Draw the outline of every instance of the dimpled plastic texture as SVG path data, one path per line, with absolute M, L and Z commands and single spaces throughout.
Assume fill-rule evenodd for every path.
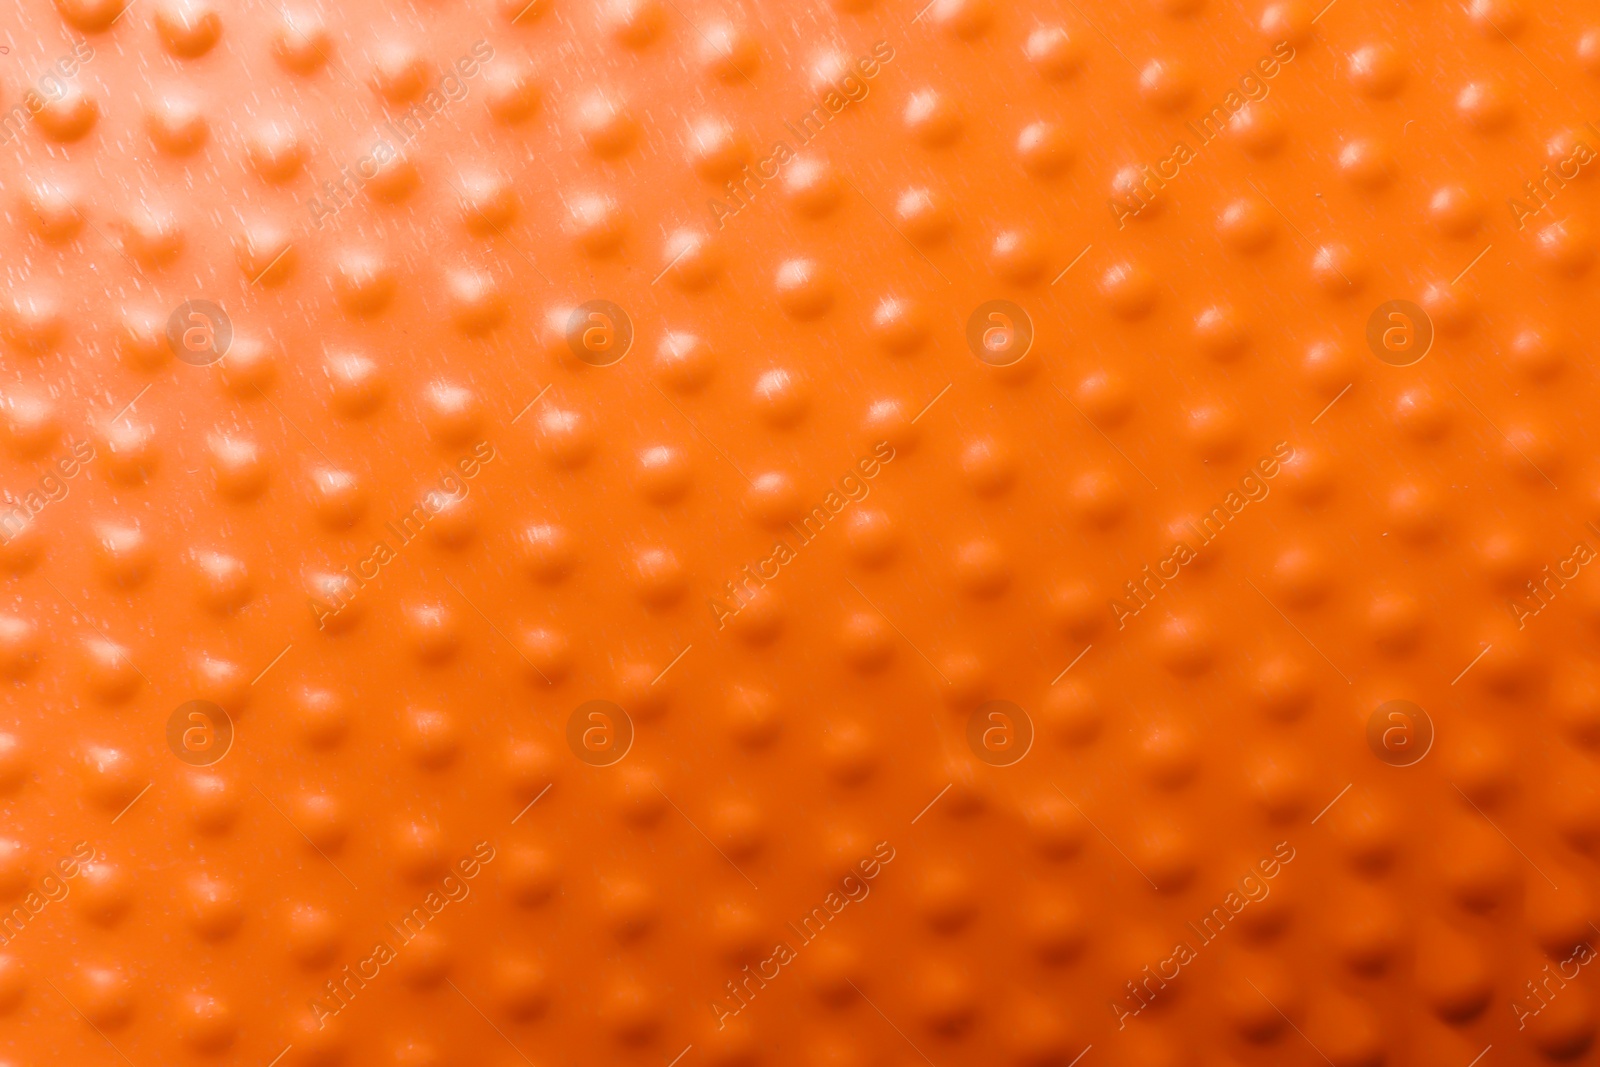
M 1593 337 L 1599 18 L 1581 3 L 1190 0 L 934 0 L 363 3 L 9 0 L 0 55 L 1 487 L 0 722 L 0 1063 L 92 1065 L 1112 1065 L 1595 1063 L 1600 710 Z

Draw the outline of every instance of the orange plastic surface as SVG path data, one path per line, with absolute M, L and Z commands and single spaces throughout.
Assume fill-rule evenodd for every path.
M 1413 1065 L 1463 1067 L 1596 1061 L 1600 577 L 1594 344 L 1600 17 L 1585 4 L 995 0 L 534 0 L 339 4 L 300 0 L 13 0 L 0 27 L 0 686 L 0 1064 L 37 1065 L 841 1065 Z

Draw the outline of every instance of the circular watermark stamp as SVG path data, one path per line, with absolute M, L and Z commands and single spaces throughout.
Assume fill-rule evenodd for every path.
M 979 360 L 991 366 L 1004 367 L 1017 363 L 1028 354 L 1035 336 L 1031 318 L 1025 310 L 1013 302 L 1002 300 L 991 300 L 979 305 L 968 319 L 966 337 L 969 348 Z
M 1374 755 L 1387 764 L 1398 767 L 1411 766 L 1421 761 L 1428 753 L 1433 743 L 1435 734 L 1432 720 L 1422 708 L 1413 702 L 1404 700 L 1392 700 L 1381 704 L 1369 718 L 1367 726 L 1367 742 Z
M 610 766 L 622 760 L 631 748 L 634 737 L 634 728 L 630 717 L 618 704 L 604 700 L 590 700 L 578 706 L 568 718 L 566 734 L 569 746 L 578 759 L 593 766 Z
M 620 361 L 631 347 L 634 335 L 631 319 L 621 307 L 607 300 L 593 300 L 580 305 L 569 314 L 565 332 L 567 342 L 574 355 L 582 362 L 599 367 L 609 366 Z
M 1366 337 L 1369 348 L 1379 360 L 1392 366 L 1405 367 L 1417 363 L 1428 354 L 1434 339 L 1434 329 L 1430 317 L 1421 307 L 1411 301 L 1392 300 L 1379 305 L 1368 318 L 1366 329 Z
M 1003 700 L 991 700 L 978 708 L 969 716 L 966 733 L 969 746 L 977 758 L 993 766 L 1010 766 L 1016 764 L 1028 754 L 1034 740 L 1034 727 L 1028 714 L 1017 704 Z
M 202 700 L 191 700 L 177 707 L 168 718 L 166 728 L 167 743 L 174 755 L 184 762 L 193 766 L 210 766 L 220 761 L 231 748 L 234 736 L 233 724 L 226 711 L 217 704 Z
M 166 337 L 170 348 L 180 361 L 195 366 L 205 366 L 216 362 L 225 356 L 231 344 L 233 331 L 230 318 L 218 304 L 205 300 L 189 300 L 178 306 L 169 317 L 166 328 Z

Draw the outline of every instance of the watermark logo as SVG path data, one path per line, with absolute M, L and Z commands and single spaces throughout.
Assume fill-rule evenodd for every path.
M 344 565 L 334 577 L 336 589 L 326 590 L 319 599 L 307 599 L 320 631 L 349 606 L 356 594 L 378 578 L 384 567 L 398 558 L 401 551 L 422 534 L 432 519 L 449 507 L 465 499 L 469 492 L 469 481 L 498 455 L 489 441 L 479 441 L 471 452 L 458 458 L 454 466 L 441 469 L 439 488 L 428 492 L 407 512 L 384 524 L 385 535 L 374 540 L 371 552 L 353 565 Z
M 8 912 L 0 913 L 0 947 L 7 946 L 51 903 L 64 899 L 70 892 L 70 881 L 82 873 L 83 866 L 96 860 L 96 850 L 85 841 L 76 843 L 71 854 L 59 858 L 50 870 L 40 878 L 36 885 L 30 885 Z
M 359 199 L 369 182 L 375 179 L 383 168 L 402 156 L 405 147 L 411 144 L 449 108 L 467 97 L 470 80 L 495 57 L 493 47 L 482 38 L 472 44 L 469 52 L 457 58 L 452 66 L 447 67 L 437 83 L 429 86 L 419 101 L 385 122 L 378 132 L 371 149 L 354 164 L 339 168 L 337 181 L 323 180 L 320 187 L 323 200 L 313 195 L 305 204 L 318 229 L 345 208 Z
M 225 356 L 231 344 L 233 332 L 230 318 L 218 304 L 205 300 L 189 300 L 178 306 L 169 317 L 166 329 L 167 343 L 178 360 L 193 366 L 206 366 L 216 362 Z
M 1584 140 L 1574 139 L 1570 152 L 1556 164 L 1556 174 L 1548 164 L 1541 166 L 1539 179 L 1524 181 L 1523 186 L 1532 205 L 1514 197 L 1508 198 L 1507 202 L 1520 231 L 1526 229 L 1526 219 L 1548 209 L 1552 201 L 1568 184 L 1579 176 L 1581 168 L 1596 160 L 1596 153 Z
M 1128 619 L 1135 617 L 1149 606 L 1159 591 L 1178 578 L 1183 568 L 1198 558 L 1199 552 L 1212 542 L 1248 505 L 1265 500 L 1270 494 L 1270 481 L 1294 455 L 1294 449 L 1284 440 L 1275 445 L 1271 454 L 1261 456 L 1239 481 L 1237 490 L 1229 490 L 1220 503 L 1187 525 L 1197 534 L 1193 544 L 1186 540 L 1175 541 L 1168 555 L 1160 560 L 1153 570 L 1147 563 L 1136 578 L 1123 582 L 1128 602 L 1117 598 L 1108 603 L 1120 630 L 1126 627 Z
M 1271 54 L 1263 55 L 1237 80 L 1238 90 L 1230 89 L 1219 102 L 1194 121 L 1185 122 L 1185 128 L 1197 138 L 1197 147 L 1192 148 L 1186 140 L 1175 140 L 1171 151 L 1152 167 L 1147 165 L 1126 169 L 1127 180 L 1118 182 L 1117 194 L 1107 202 L 1119 230 L 1124 229 L 1128 217 L 1137 217 L 1150 207 L 1158 195 L 1223 132 L 1250 103 L 1263 100 L 1270 94 L 1270 83 L 1296 56 L 1294 48 L 1285 40 L 1272 45 Z
M 1126 993 L 1120 1001 L 1112 1001 L 1110 1006 L 1119 1023 L 1118 1030 L 1126 1029 L 1126 1019 L 1140 1015 L 1180 973 L 1250 905 L 1258 904 L 1270 895 L 1270 884 L 1297 855 L 1296 849 L 1285 840 L 1275 845 L 1271 854 L 1260 859 L 1246 871 L 1218 904 L 1200 918 L 1199 924 L 1188 920 L 1183 938 L 1176 941 L 1171 954 L 1144 968 L 1134 979 L 1125 982 Z M 1188 931 L 1196 935 L 1191 942 Z
M 795 139 L 797 147 L 803 147 L 815 139 L 845 110 L 864 101 L 870 92 L 870 83 L 895 56 L 895 50 L 881 39 L 873 45 L 871 55 L 856 56 L 852 63 L 826 83 L 814 105 L 798 119 L 798 125 L 787 120 L 782 124 Z M 785 140 L 776 140 L 769 153 L 753 165 L 741 165 L 738 176 L 724 182 L 724 189 L 732 205 L 716 199 L 707 200 L 708 207 L 719 229 L 724 228 L 728 219 L 745 210 L 770 183 L 774 182 L 785 167 L 799 157 L 795 147 Z
M 28 523 L 49 505 L 65 498 L 69 491 L 68 481 L 77 475 L 96 456 L 93 446 L 89 441 L 78 442 L 68 438 L 68 451 L 54 461 L 54 471 L 47 471 L 31 489 L 15 495 L 9 490 L 0 490 L 0 545 L 7 543 L 24 529 Z
M 590 700 L 578 706 L 569 716 L 566 733 L 569 746 L 578 759 L 592 766 L 605 767 L 619 763 L 628 753 L 634 740 L 634 728 L 630 717 L 619 705 L 605 700 Z
M 1419 762 L 1428 754 L 1434 739 L 1434 727 L 1430 717 L 1421 707 L 1411 701 L 1393 700 L 1380 705 L 1369 718 L 1367 726 L 1367 739 L 1369 747 L 1380 760 L 1394 767 L 1409 767 Z
M 634 335 L 631 319 L 621 307 L 607 300 L 591 300 L 574 309 L 568 317 L 565 334 L 568 345 L 577 359 L 592 366 L 601 367 L 613 365 L 623 359 L 631 347 Z
M 1030 716 L 1019 706 L 1006 700 L 991 700 L 978 708 L 969 716 L 966 734 L 969 747 L 977 758 L 990 765 L 1000 767 L 1011 766 L 1021 761 L 1031 749 L 1034 737 L 1034 729 Z
M 728 1018 L 736 1016 L 752 1004 L 757 994 L 778 978 L 784 968 L 798 958 L 799 951 L 818 938 L 851 903 L 863 903 L 871 891 L 870 883 L 896 858 L 897 852 L 888 841 L 879 841 L 872 854 L 859 860 L 851 872 L 841 878 L 837 890 L 830 890 L 818 905 L 801 917 L 798 924 L 789 920 L 783 939 L 776 941 L 769 956 L 752 965 L 746 965 L 736 979 L 725 981 L 726 995 L 721 994 L 708 1005 L 717 1021 L 717 1030 L 725 1029 Z
M 95 52 L 92 46 L 86 40 L 75 43 L 71 52 L 63 55 L 37 79 L 34 87 L 24 91 L 18 104 L 0 114 L 0 144 L 7 143 L 20 134 L 29 118 L 36 116 L 49 105 L 63 99 L 67 94 L 67 81 L 74 79 L 81 68 L 94 58 Z M 6 54 L 9 50 L 0 45 L 0 54 Z
M 179 706 L 169 716 L 166 727 L 166 737 L 169 748 L 181 761 L 193 766 L 210 766 L 224 758 L 231 749 L 234 736 L 233 724 L 226 711 L 217 704 L 202 700 L 191 700 Z
M 1550 963 L 1545 963 L 1537 984 L 1532 980 L 1525 980 L 1524 984 L 1529 996 L 1539 1007 L 1532 1007 L 1514 1000 L 1511 1007 L 1518 1020 L 1518 1031 L 1525 1029 L 1528 1019 L 1539 1015 L 1568 983 L 1579 976 L 1581 969 L 1596 958 L 1595 948 L 1588 942 L 1580 942 L 1573 949 L 1570 955 L 1560 962 L 1553 971 Z
M 1433 342 L 1434 328 L 1430 318 L 1424 310 L 1413 302 L 1402 300 L 1393 300 L 1383 303 L 1373 311 L 1367 322 L 1366 337 L 1369 348 L 1378 359 L 1391 366 L 1404 367 L 1417 363 L 1427 355 Z
M 979 360 L 991 366 L 1004 367 L 1017 363 L 1029 353 L 1034 337 L 1033 325 L 1027 312 L 1015 303 L 1003 300 L 992 300 L 979 305 L 969 318 L 966 331 L 968 347 Z
M 376 980 L 385 968 L 396 960 L 401 952 L 430 925 L 447 906 L 464 902 L 471 894 L 469 882 L 480 874 L 483 867 L 493 861 L 497 853 L 488 841 L 476 843 L 471 854 L 462 857 L 440 878 L 437 889 L 431 889 L 422 900 L 402 915 L 398 922 L 390 921 L 368 956 L 344 967 L 334 979 L 326 981 L 322 990 L 307 1002 L 319 1030 L 326 1028 L 328 1019 L 341 1013 L 369 983 Z
M 726 597 L 706 599 L 720 631 L 725 628 L 728 619 L 737 615 L 755 599 L 756 595 L 779 576 L 782 568 L 795 560 L 799 550 L 818 538 L 828 523 L 836 519 L 845 509 L 866 499 L 870 492 L 870 483 L 896 455 L 894 448 L 885 440 L 874 444 L 873 452 L 858 459 L 855 467 L 849 470 L 836 481 L 837 489 L 830 489 L 821 502 L 802 515 L 798 522 L 788 521 L 786 527 L 796 544 L 792 545 L 788 536 L 775 539 L 771 555 L 743 567 L 736 579 L 725 583 Z
M 1543 567 L 1538 582 L 1527 580 L 1524 584 L 1528 592 L 1507 600 L 1507 606 L 1516 620 L 1518 630 L 1525 629 L 1528 619 L 1541 613 L 1568 584 L 1579 577 L 1581 568 L 1596 559 L 1596 552 L 1585 540 L 1574 543 L 1570 556 L 1556 562 L 1554 573 L 1548 564 Z

